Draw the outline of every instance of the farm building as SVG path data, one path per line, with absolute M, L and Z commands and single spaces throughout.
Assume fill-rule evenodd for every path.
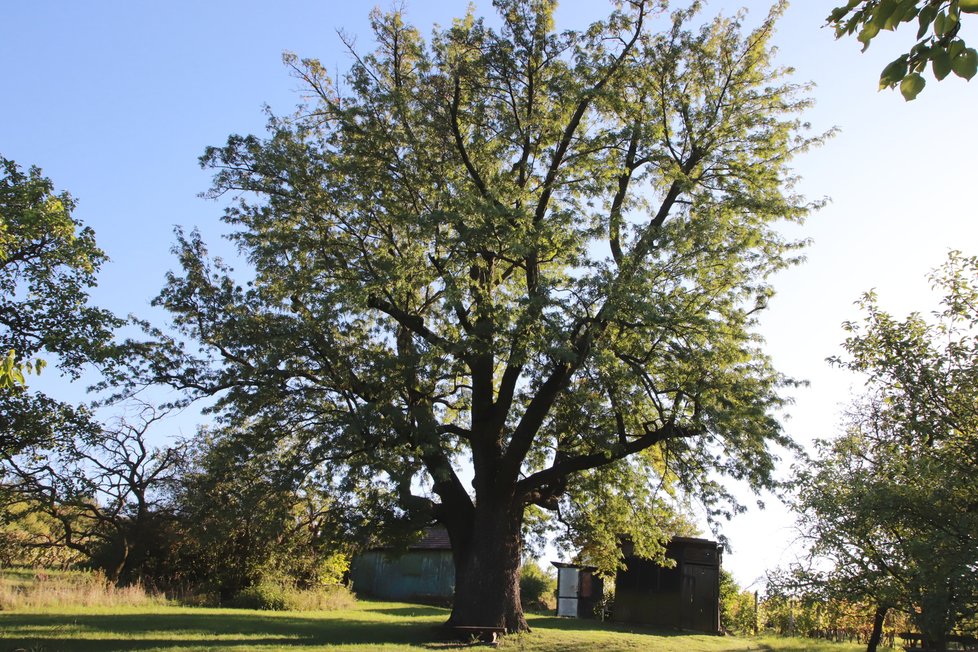
M 666 556 L 677 562 L 673 568 L 665 568 L 653 562 L 633 556 L 627 543 L 623 545 L 625 568 L 617 573 L 613 620 L 623 622 L 713 633 L 719 633 L 719 584 L 722 547 L 716 542 L 697 538 L 674 537 L 667 546 Z
M 349 573 L 355 593 L 377 598 L 418 602 L 443 603 L 451 600 L 454 592 L 455 572 L 450 542 L 446 530 L 439 528 L 431 528 L 425 532 L 424 536 L 405 550 L 396 551 L 388 548 L 372 549 L 354 558 Z

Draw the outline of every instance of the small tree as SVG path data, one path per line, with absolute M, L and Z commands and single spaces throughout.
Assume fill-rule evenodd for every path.
M 21 545 L 31 548 L 65 548 L 81 554 L 90 563 L 101 567 L 110 581 L 120 583 L 130 580 L 133 564 L 154 533 L 154 522 L 163 510 L 162 499 L 168 492 L 179 455 L 178 448 L 154 449 L 147 444 L 147 432 L 162 416 L 144 407 L 133 424 L 122 419 L 94 434 L 63 431 L 56 441 L 26 448 L 16 455 L 5 454 L 2 459 L 3 477 L 2 494 L 9 504 L 17 506 L 19 519 L 40 513 L 49 525 L 49 533 L 22 541 Z
M 754 592 L 747 590 L 742 590 L 728 570 L 721 568 L 720 583 L 720 617 L 721 629 L 726 632 L 744 635 L 751 635 L 756 633 L 758 628 L 757 597 Z
M 557 583 L 555 574 L 546 572 L 533 558 L 525 561 L 521 568 L 520 579 L 520 592 L 523 609 L 551 610 L 555 607 Z
M 178 546 L 182 577 L 200 585 L 215 588 L 223 600 L 231 599 L 243 589 L 265 581 L 294 584 L 303 588 L 342 581 L 357 536 L 349 530 L 351 511 L 360 511 L 353 519 L 371 517 L 367 506 L 340 506 L 332 500 L 329 480 L 318 483 L 291 460 L 289 453 L 277 447 L 267 448 L 247 445 L 248 437 L 236 430 L 202 430 L 180 469 L 178 485 L 172 498 L 184 535 Z
M 811 145 L 797 116 L 809 103 L 802 87 L 784 82 L 767 49 L 779 7 L 755 31 L 742 32 L 740 16 L 688 28 L 697 8 L 675 12 L 660 35 L 650 31 L 664 2 L 632 0 L 584 31 L 555 31 L 552 0 L 497 0 L 498 30 L 469 14 L 425 41 L 399 12 L 371 14 L 377 49 L 358 53 L 342 84 L 330 79 L 318 60 L 285 57 L 307 92 L 307 101 L 293 118 L 270 118 L 268 137 L 232 136 L 224 147 L 208 149 L 202 162 L 216 170 L 214 196 L 232 193 L 241 198 L 225 215 L 254 274 L 245 288 L 220 261 L 211 262 L 197 234 L 178 239 L 181 274 L 173 274 L 156 302 L 169 310 L 189 347 L 164 339 L 148 347 L 140 379 L 167 382 L 196 396 L 220 396 L 216 408 L 262 437 L 289 442 L 354 495 L 372 486 L 397 499 L 402 514 L 418 523 L 440 521 L 449 531 L 457 573 L 451 623 L 525 630 L 518 589 L 524 512 L 535 505 L 589 530 L 593 553 L 605 569 L 618 562 L 617 535 L 630 535 L 640 555 L 661 556 L 671 533 L 661 518 L 669 491 L 700 497 L 715 515 L 738 507 L 717 479 L 728 474 L 759 488 L 773 485 L 774 446 L 790 445 L 775 416 L 789 381 L 770 367 L 752 327 L 771 293 L 768 275 L 794 262 L 797 247 L 773 226 L 781 220 L 801 221 L 812 207 L 793 193 L 788 160 Z
M 831 569 L 795 573 L 798 578 L 834 595 L 873 601 L 879 606 L 870 651 L 876 647 L 886 609 L 897 606 L 909 614 L 934 649 L 945 650 L 947 634 L 973 616 L 978 599 L 978 582 L 973 571 L 978 563 L 978 510 L 978 478 L 973 471 L 978 460 L 978 259 L 952 252 L 946 265 L 932 275 L 933 284 L 944 292 L 943 307 L 928 320 L 916 313 L 901 321 L 881 310 L 873 293 L 864 296 L 865 324 L 846 323 L 851 334 L 844 345 L 849 357 L 834 360 L 837 364 L 867 376 L 867 391 L 851 408 L 845 434 L 819 446 L 819 456 L 798 472 L 796 508 L 802 531 L 810 541 L 813 558 L 830 561 Z

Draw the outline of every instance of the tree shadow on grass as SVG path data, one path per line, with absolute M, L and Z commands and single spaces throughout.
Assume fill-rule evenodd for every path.
M 537 616 L 529 620 L 530 628 L 536 628 L 559 629 L 565 631 L 609 631 L 657 636 L 662 637 L 677 637 L 695 635 L 709 635 L 704 633 L 665 629 L 658 629 L 637 624 L 620 623 L 609 621 L 603 621 L 588 619 L 563 618 L 554 616 Z
M 184 611 L 179 613 L 76 614 L 0 614 L 0 652 L 18 649 L 54 651 L 103 652 L 107 650 L 189 649 L 200 650 L 236 649 L 246 650 L 261 646 L 299 648 L 332 645 L 388 645 L 405 644 L 434 649 L 454 648 L 459 645 L 444 641 L 444 633 L 438 624 L 418 622 L 407 617 L 402 621 L 366 621 L 336 617 L 267 615 L 259 612 L 200 612 Z M 404 609 L 402 616 L 417 615 L 427 608 Z M 432 615 L 441 615 L 436 609 Z
M 447 620 L 450 613 L 447 609 L 420 605 L 418 606 L 379 608 L 370 608 L 370 612 L 393 616 L 410 617 L 433 616 L 443 617 Z

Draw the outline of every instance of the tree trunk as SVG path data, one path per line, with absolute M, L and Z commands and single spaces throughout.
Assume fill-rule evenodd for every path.
M 507 507 L 493 509 L 485 506 L 478 506 L 467 532 L 462 524 L 449 524 L 456 568 L 455 572 L 456 582 L 452 614 L 447 622 L 447 626 L 488 627 L 502 627 L 509 633 L 529 631 L 522 609 L 519 590 L 519 581 L 522 546 L 522 509 Z
M 106 580 L 114 586 L 122 586 L 123 574 L 129 558 L 130 548 L 128 540 L 123 536 L 119 542 L 120 548 L 119 557 L 116 563 L 105 568 Z
M 925 637 L 922 643 L 925 647 L 925 648 L 934 652 L 947 652 L 947 646 L 946 635 L 942 634 L 935 634 L 928 637 Z
M 874 619 L 872 632 L 868 642 L 867 652 L 876 652 L 882 636 L 884 622 L 888 607 L 880 605 L 876 609 Z

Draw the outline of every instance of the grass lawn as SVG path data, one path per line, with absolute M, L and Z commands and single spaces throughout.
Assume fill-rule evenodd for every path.
M 36 608 L 0 612 L 0 652 L 23 650 L 30 652 L 103 652 L 124 650 L 182 652 L 194 651 L 213 652 L 221 650 L 275 652 L 300 652 L 308 650 L 433 650 L 466 648 L 471 646 L 443 641 L 439 628 L 449 613 L 444 609 L 399 603 L 360 602 L 355 610 L 323 612 L 278 612 L 162 606 L 69 608 L 63 607 Z M 857 652 L 862 646 L 821 643 L 799 639 L 725 637 L 657 632 L 594 622 L 530 615 L 531 634 L 506 637 L 498 649 L 534 652 L 645 650 L 653 652 L 738 652 L 746 650 L 796 652 Z

